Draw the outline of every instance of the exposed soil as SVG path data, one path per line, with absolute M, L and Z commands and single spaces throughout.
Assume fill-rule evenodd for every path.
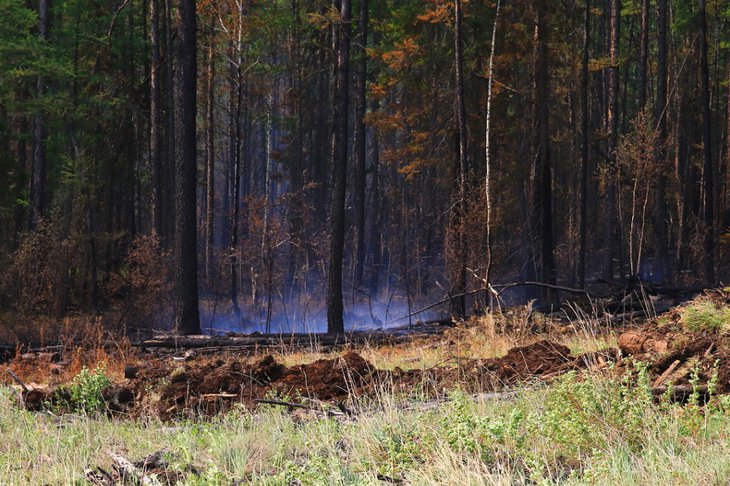
M 462 359 L 428 369 L 400 370 L 378 370 L 354 350 L 306 364 L 287 367 L 270 355 L 258 356 L 210 354 L 190 351 L 178 356 L 161 350 L 142 350 L 126 356 L 114 377 L 114 384 L 104 395 L 110 412 L 134 415 L 156 414 L 165 419 L 217 414 L 237 405 L 252 409 L 264 398 L 297 403 L 308 403 L 313 400 L 344 405 L 360 399 L 376 398 L 383 391 L 439 397 L 457 387 L 476 393 L 497 390 L 533 380 L 549 380 L 570 370 L 590 368 L 604 369 L 612 361 L 618 370 L 631 366 L 638 360 L 648 363 L 653 385 L 659 391 L 669 383 L 680 388 L 687 386 L 693 370 L 697 370 L 701 383 L 706 388 L 713 375 L 717 376 L 717 392 L 730 393 L 730 334 L 722 331 L 691 332 L 681 323 L 682 308 L 677 308 L 640 327 L 623 332 L 618 338 L 619 348 L 574 356 L 566 346 L 546 340 L 510 349 L 505 356 L 493 359 Z M 65 390 L 60 385 L 69 381 L 71 376 L 62 357 L 52 353 L 28 353 L 16 356 L 9 366 L 30 386 L 22 394 L 27 408 L 38 411 L 48 404 L 63 404 Z M 719 305 L 730 305 L 730 301 L 724 293 L 703 296 Z M 50 370 L 50 385 L 43 387 L 31 384 L 44 373 L 48 376 Z M 0 378 L 6 383 L 13 383 L 9 374 Z

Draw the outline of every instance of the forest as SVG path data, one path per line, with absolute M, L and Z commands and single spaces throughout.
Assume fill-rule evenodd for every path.
M 346 330 L 403 324 L 445 315 L 459 318 L 482 314 L 500 302 L 551 306 L 583 289 L 608 292 L 641 282 L 657 286 L 713 286 L 729 276 L 730 264 L 730 8 L 725 1 L 617 0 L 125 0 L 110 2 L 79 0 L 0 1 L 0 310 L 20 322 L 58 321 L 73 315 L 99 315 L 121 329 L 174 329 L 187 334 L 233 331 L 341 333 Z
M 730 0 L 0 0 L 0 483 L 11 485 L 173 486 L 488 485 L 730 485 Z

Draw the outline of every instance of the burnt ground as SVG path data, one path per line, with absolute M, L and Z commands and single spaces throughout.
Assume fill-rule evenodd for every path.
M 617 348 L 576 356 L 565 346 L 545 339 L 527 345 L 512 348 L 503 357 L 490 359 L 460 359 L 456 365 L 410 370 L 378 370 L 359 354 L 356 345 L 331 357 L 296 366 L 286 366 L 269 354 L 253 356 L 195 351 L 169 353 L 156 349 L 128 350 L 115 360 L 126 371 L 120 372 L 104 396 L 110 412 L 134 416 L 154 414 L 166 420 L 175 418 L 209 416 L 240 406 L 253 409 L 263 399 L 294 403 L 327 402 L 344 410 L 368 400 L 376 399 L 384 392 L 393 392 L 404 396 L 439 397 L 457 387 L 472 393 L 500 390 L 533 381 L 548 381 L 568 371 L 587 368 L 615 373 L 633 367 L 638 360 L 647 363 L 655 393 L 660 394 L 670 382 L 681 392 L 686 394 L 692 372 L 697 373 L 704 392 L 715 374 L 718 393 L 730 393 L 730 334 L 721 330 L 691 330 L 682 324 L 682 308 L 676 308 L 657 319 L 620 333 Z M 26 406 L 31 409 L 41 409 L 49 403 L 63 403 L 63 383 L 70 381 L 69 364 L 59 353 L 19 353 L 8 365 L 25 384 L 50 376 L 49 387 L 29 387 L 22 393 Z M 730 299 L 722 292 L 709 292 L 702 298 L 719 307 L 730 306 Z M 1 379 L 9 385 L 14 381 L 5 372 Z

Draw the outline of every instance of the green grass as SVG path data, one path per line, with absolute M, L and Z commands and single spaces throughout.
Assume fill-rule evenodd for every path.
M 698 300 L 690 304 L 682 310 L 681 319 L 681 323 L 689 329 L 696 332 L 720 332 L 730 330 L 730 307 L 726 306 L 718 306 L 709 301 Z
M 730 400 L 726 397 L 715 398 L 709 406 L 654 404 L 649 396 L 647 375 L 640 369 L 634 376 L 615 378 L 567 376 L 550 387 L 523 390 L 510 400 L 479 400 L 459 392 L 452 393 L 450 401 L 430 410 L 413 402 L 402 404 L 395 395 L 383 394 L 378 401 L 352 419 L 320 418 L 305 414 L 294 416 L 277 407 L 263 407 L 253 414 L 241 410 L 207 421 L 165 424 L 155 420 L 118 420 L 90 415 L 60 416 L 30 413 L 18 408 L 10 389 L 0 389 L 0 482 L 4 484 L 84 484 L 82 474 L 85 467 L 110 467 L 109 451 L 117 452 L 134 461 L 161 448 L 169 452 L 172 466 L 181 470 L 193 464 L 201 475 L 188 474 L 188 484 L 230 484 L 235 480 L 264 485 L 286 485 L 297 479 L 303 484 L 342 485 L 388 484 L 378 480 L 378 475 L 404 480 L 409 484 L 538 484 L 626 484 L 630 485 L 701 484 L 727 484 L 730 479 Z

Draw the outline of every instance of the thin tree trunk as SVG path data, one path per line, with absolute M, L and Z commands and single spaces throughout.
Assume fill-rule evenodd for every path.
M 215 110 L 215 37 L 214 22 L 215 16 L 211 15 L 211 22 L 209 34 L 207 77 L 207 96 L 206 117 L 207 121 L 206 166 L 206 188 L 205 261 L 206 280 L 210 285 L 212 276 L 214 235 L 215 231 Z
M 233 311 L 237 318 L 240 318 L 241 313 L 238 301 L 238 251 L 239 225 L 241 202 L 241 140 L 242 132 L 241 128 L 243 80 L 242 32 L 243 24 L 243 3 L 239 2 L 237 37 L 235 45 L 232 49 L 232 59 L 235 59 L 230 68 L 230 118 L 229 131 L 233 185 L 232 196 L 233 211 L 231 217 L 231 227 L 229 257 L 230 279 L 230 298 Z
M 178 61 L 178 88 L 175 110 L 178 121 L 176 130 L 177 164 L 175 176 L 176 196 L 175 262 L 176 282 L 175 315 L 175 329 L 185 334 L 201 334 L 198 304 L 196 197 L 197 174 L 196 147 L 196 23 L 195 0 L 179 0 L 179 24 L 177 57 Z
M 465 102 L 464 97 L 462 20 L 463 16 L 461 0 L 454 0 L 455 14 L 454 34 L 455 72 L 455 116 L 457 125 L 458 147 L 457 170 L 458 200 L 456 205 L 458 214 L 455 221 L 456 230 L 455 241 L 455 258 L 457 267 L 453 289 L 453 293 L 458 296 L 452 300 L 452 311 L 457 318 L 465 318 L 466 310 L 466 301 L 465 294 L 467 289 L 466 268 L 466 259 L 467 255 L 466 242 L 464 231 L 466 212 L 466 182 L 468 161 L 467 148 L 467 135 Z
M 588 95 L 588 75 L 590 32 L 590 14 L 591 4 L 590 0 L 586 0 L 584 15 L 584 35 L 581 65 L 581 89 L 580 93 L 581 115 L 581 159 L 580 192 L 580 215 L 578 269 L 578 288 L 585 288 L 586 260 L 587 218 L 587 189 L 589 154 L 588 148 L 589 126 Z
M 666 144 L 667 136 L 667 116 L 666 112 L 668 103 L 667 92 L 667 43 L 668 13 L 667 0 L 657 0 L 657 80 L 656 99 L 654 113 L 658 133 L 655 154 L 659 174 L 657 188 L 657 211 L 655 232 L 657 236 L 657 258 L 662 274 L 668 272 L 669 266 L 669 232 L 667 226 L 669 214 L 666 190 L 667 184 L 668 161 Z M 682 241 L 680 236 L 677 241 Z
M 616 254 L 617 209 L 616 156 L 616 148 L 618 143 L 619 111 L 619 53 L 620 31 L 620 0 L 610 0 L 610 45 L 609 49 L 611 64 L 609 69 L 607 115 L 607 124 L 609 132 L 609 139 L 608 154 L 611 166 L 608 171 L 608 182 L 606 202 L 607 221 L 605 226 L 606 230 L 605 235 L 606 257 L 604 271 L 604 278 L 612 281 L 614 273 L 614 258 Z
M 150 85 L 150 159 L 152 179 L 152 189 L 151 220 L 152 231 L 159 236 L 163 235 L 162 221 L 163 207 L 163 157 L 162 104 L 162 94 L 160 74 L 161 65 L 160 44 L 160 37 L 159 0 L 150 0 L 150 44 L 151 50 Z
M 175 134 L 175 101 L 174 93 L 175 85 L 174 80 L 172 30 L 172 0 L 163 0 L 165 5 L 164 20 L 164 39 L 165 57 L 164 62 L 165 82 L 163 87 L 166 111 L 165 130 L 166 139 L 163 183 L 164 185 L 163 212 L 164 216 L 161 225 L 163 229 L 161 240 L 163 247 L 170 247 L 174 240 L 176 219 L 175 198 L 176 153 Z
M 704 231 L 705 275 L 707 285 L 715 285 L 714 255 L 715 251 L 714 236 L 714 190 L 713 186 L 714 172 L 711 145 L 712 141 L 711 122 L 709 75 L 707 44 L 707 30 L 705 4 L 705 0 L 699 0 L 700 61 L 702 113 L 703 125 L 703 157 Z
M 354 192 L 355 234 L 355 249 L 354 288 L 361 288 L 363 281 L 365 254 L 365 193 L 366 173 L 365 169 L 366 163 L 366 126 L 365 121 L 366 99 L 367 56 L 366 51 L 368 32 L 368 0 L 360 0 L 360 10 L 358 22 L 358 36 L 356 44 L 358 55 L 356 70 L 355 93 L 356 98 L 355 109 L 355 132 L 354 153 L 355 157 Z
M 492 245 L 491 222 L 492 211 L 491 200 L 491 135 L 490 137 L 491 119 L 492 89 L 493 83 L 493 64 L 496 47 L 496 36 L 500 10 L 501 2 L 497 0 L 496 8 L 491 40 L 491 47 L 488 68 L 488 88 L 486 112 L 485 143 L 485 195 L 486 217 L 486 245 L 487 258 L 484 284 L 488 288 L 491 283 L 492 255 Z M 491 293 L 488 300 L 491 302 Z
M 45 186 L 45 129 L 44 116 L 40 107 L 34 113 L 32 136 L 32 163 L 29 194 L 30 213 L 29 218 L 29 229 L 35 229 L 44 212 Z M 39 39 L 42 44 L 47 43 L 50 20 L 50 0 L 39 0 L 38 7 L 38 17 Z M 36 98 L 40 102 L 45 95 L 46 85 L 45 78 L 40 74 L 36 81 Z
M 348 113 L 350 27 L 351 13 L 351 0 L 341 0 L 340 11 L 341 19 L 337 26 L 336 54 L 337 58 L 334 98 L 332 155 L 333 173 L 333 192 L 331 202 L 331 233 L 327 300 L 328 334 L 344 334 L 342 280 L 345 228 L 345 208 L 347 165 Z
M 642 111 L 646 105 L 647 93 L 647 70 L 648 60 L 649 38 L 649 0 L 641 0 L 642 4 L 640 24 L 640 33 L 638 87 L 638 110 Z

